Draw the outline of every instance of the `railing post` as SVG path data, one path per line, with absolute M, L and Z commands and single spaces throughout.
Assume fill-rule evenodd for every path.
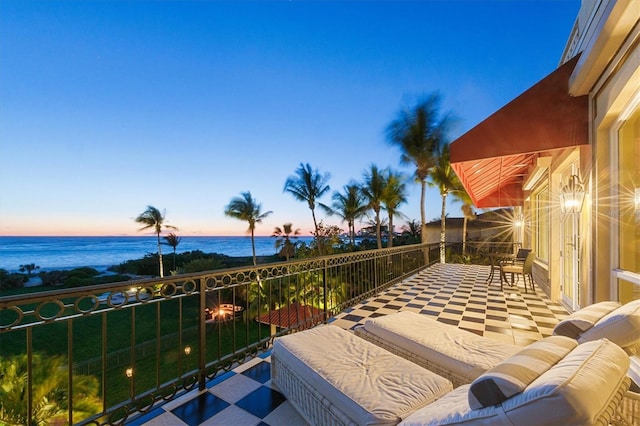
M 323 270 L 322 274 L 323 288 L 323 297 L 324 315 L 323 322 L 327 323 L 328 319 L 327 302 L 328 287 L 327 278 L 327 259 L 323 257 Z
M 206 362 L 205 358 L 206 350 L 206 329 L 205 306 L 206 308 L 205 278 L 201 277 L 199 280 L 199 310 L 198 315 L 199 319 L 198 332 L 199 341 L 198 362 L 198 374 L 199 390 L 201 391 L 206 388 L 206 382 L 205 384 L 206 376 L 205 368 Z

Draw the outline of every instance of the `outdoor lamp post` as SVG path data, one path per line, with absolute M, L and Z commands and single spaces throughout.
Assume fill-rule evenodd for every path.
M 580 214 L 585 196 L 585 191 L 584 186 L 577 175 L 571 175 L 566 185 L 562 187 L 560 195 L 560 203 L 561 213 L 574 215 L 575 214 Z

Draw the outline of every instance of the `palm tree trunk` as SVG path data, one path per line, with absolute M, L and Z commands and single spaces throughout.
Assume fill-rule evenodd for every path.
M 382 249 L 381 235 L 381 227 L 380 222 L 379 209 L 377 209 L 376 211 L 375 209 L 376 217 L 376 227 L 377 243 L 377 247 L 378 249 Z
M 421 217 L 421 240 L 424 245 L 427 241 L 426 216 L 426 208 L 425 204 L 426 196 L 426 180 L 422 179 L 421 182 L 421 199 L 420 203 Z
M 159 262 L 160 276 L 162 278 L 164 277 L 163 268 L 163 260 L 161 248 L 160 233 L 159 231 L 157 234 L 158 254 L 159 258 Z
M 388 243 L 387 247 L 390 248 L 394 247 L 393 246 L 393 215 L 389 214 L 389 224 L 388 239 Z
M 447 194 L 445 193 L 441 195 L 442 199 L 441 214 L 441 221 L 440 244 L 440 263 L 445 263 L 445 250 L 446 228 L 446 202 Z
M 257 265 L 256 256 L 255 246 L 254 237 L 254 230 L 255 229 L 251 228 L 251 241 L 252 247 L 253 265 L 255 266 Z
M 463 221 L 463 230 L 462 243 L 463 241 L 462 248 L 462 253 L 464 257 L 466 254 L 466 240 L 467 230 L 468 218 L 465 213 L 465 215 Z
M 318 253 L 321 257 L 323 252 L 321 245 L 322 247 L 322 244 L 320 240 L 320 238 L 318 238 L 318 227 L 315 215 L 315 213 L 314 209 L 311 209 L 314 225 L 315 233 L 314 235 L 318 249 Z

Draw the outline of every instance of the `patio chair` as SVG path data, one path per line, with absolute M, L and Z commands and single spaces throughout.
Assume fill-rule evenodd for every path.
M 530 345 L 477 378 L 473 383 L 461 386 L 453 390 L 448 380 L 332 325 L 323 325 L 313 329 L 275 338 L 271 356 L 272 382 L 310 424 L 366 425 L 389 424 L 413 425 L 478 424 L 608 424 L 630 385 L 625 374 L 630 360 L 619 347 L 605 339 L 578 345 L 574 340 L 564 336 L 552 336 Z
M 501 279 L 505 281 L 507 280 L 506 274 L 511 274 L 512 278 L 511 282 L 514 283 L 514 275 L 522 275 L 524 282 L 525 293 L 527 293 L 527 276 L 529 279 L 532 291 L 535 292 L 532 270 L 533 264 L 536 256 L 534 251 L 530 251 L 526 256 L 524 262 L 502 263 L 500 264 L 501 272 Z

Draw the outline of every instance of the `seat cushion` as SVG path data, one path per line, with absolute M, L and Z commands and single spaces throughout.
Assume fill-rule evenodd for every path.
M 610 301 L 606 301 L 593 304 L 585 307 L 573 313 L 556 325 L 553 331 L 553 335 L 560 335 L 570 337 L 576 339 L 584 332 L 592 327 L 601 319 L 621 306 L 620 302 Z
M 436 400 L 452 390 L 452 385 L 448 380 L 416 365 L 358 337 L 336 326 L 326 325 L 275 339 L 272 354 L 281 362 L 285 364 L 302 380 L 328 400 L 337 409 L 358 424 L 364 425 L 383 424 L 395 424 L 412 412 Z
M 471 409 L 477 409 L 498 404 L 510 397 L 521 392 L 536 379 L 551 368 L 577 346 L 577 341 L 564 336 L 551 336 L 531 344 L 514 355 L 505 360 L 479 377 L 471 384 L 468 396 Z
M 599 320 L 590 328 L 581 334 L 578 338 L 578 342 L 582 343 L 599 339 L 606 338 L 615 343 L 625 350 L 628 354 L 632 354 L 636 352 L 640 339 L 640 300 L 635 300 L 619 307 L 606 315 Z
M 464 376 L 470 382 L 505 359 L 517 353 L 522 347 L 479 336 L 451 325 L 442 323 L 423 315 L 408 311 L 404 311 L 367 320 L 364 325 L 365 330 L 383 339 L 391 345 L 395 345 L 420 357 L 428 359 L 449 371 L 454 371 L 457 376 Z

